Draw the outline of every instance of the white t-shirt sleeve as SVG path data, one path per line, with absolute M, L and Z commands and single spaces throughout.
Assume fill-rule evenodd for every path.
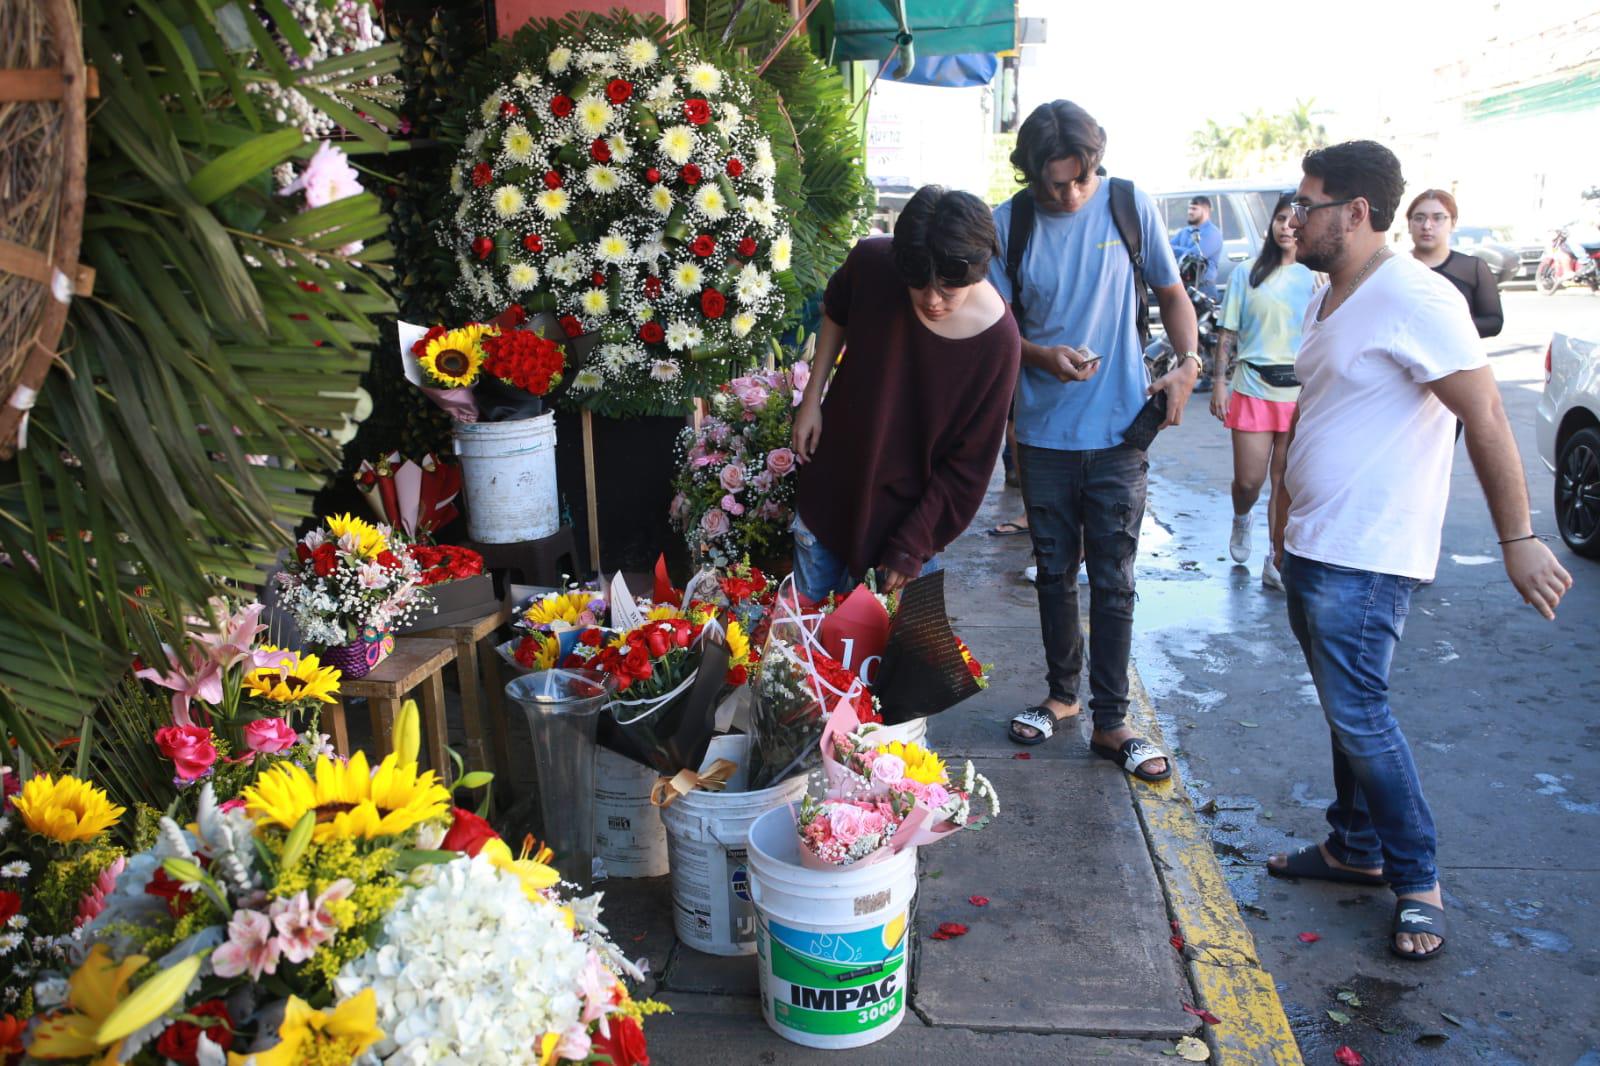
M 1452 284 L 1434 274 L 1429 282 L 1437 278 L 1439 284 L 1430 284 L 1416 294 L 1417 301 L 1412 313 L 1400 320 L 1390 344 L 1391 355 L 1407 372 L 1414 382 L 1426 383 L 1438 380 L 1450 374 L 1487 365 L 1487 359 L 1468 308 Z

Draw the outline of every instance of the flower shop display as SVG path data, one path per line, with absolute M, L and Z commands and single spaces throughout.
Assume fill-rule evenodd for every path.
M 725 568 L 744 558 L 776 559 L 784 570 L 783 560 L 792 553 L 791 521 L 793 517 L 796 459 L 791 447 L 793 413 L 809 377 L 809 363 L 801 361 L 789 369 L 754 373 L 733 379 L 712 395 L 710 415 L 697 427 L 684 428 L 678 445 L 682 454 L 670 515 L 674 528 L 682 532 L 693 559 Z
M 475 550 L 457 545 L 414 544 L 408 549 L 419 568 L 419 582 L 432 600 L 431 607 L 423 608 L 411 623 L 395 630 L 397 634 L 428 631 L 451 625 L 473 622 L 500 609 L 492 576 L 485 572 L 483 556 Z
M 670 34 L 664 23 L 594 17 L 520 33 L 500 58 L 516 63 L 470 112 L 464 149 L 452 173 L 453 213 L 441 223 L 442 238 L 458 256 L 458 304 L 482 318 L 514 302 L 554 316 L 566 337 L 597 334 L 597 346 L 575 374 L 565 400 L 608 415 L 676 412 L 733 366 L 748 365 L 783 321 L 790 299 L 793 242 L 774 185 L 779 170 L 771 142 L 757 120 L 758 91 L 744 72 L 717 63 L 687 34 Z
M 431 600 L 421 585 L 420 569 L 408 546 L 398 540 L 388 526 L 371 524 L 347 514 L 328 518 L 323 526 L 310 531 L 297 542 L 294 556 L 276 577 L 279 587 L 278 605 L 295 619 L 303 641 L 326 650 L 323 657 L 351 678 L 363 677 L 393 649 L 393 633 L 414 619 Z
M 397 451 L 381 457 L 375 462 L 363 459 L 354 478 L 374 518 L 414 539 L 429 537 L 455 519 L 459 513 L 453 502 L 461 491 L 461 472 L 459 466 L 427 453 L 419 462 L 406 459 Z

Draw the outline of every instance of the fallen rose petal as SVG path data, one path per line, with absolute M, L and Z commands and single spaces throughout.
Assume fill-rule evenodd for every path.
M 1032 758 L 1031 753 L 1021 752 L 1013 755 L 1013 759 L 1018 760 L 1029 760 Z
M 973 895 L 969 897 L 969 903 L 975 906 L 982 907 L 989 905 L 990 901 L 988 897 L 980 895 Z
M 936 931 L 930 935 L 930 938 L 934 940 L 938 940 L 942 941 L 951 939 L 951 937 L 941 931 Z
M 1182 1004 L 1183 1010 L 1188 1013 L 1197 1017 L 1207 1024 L 1214 1025 L 1221 1024 L 1221 1020 L 1208 1010 L 1200 1008 L 1187 1004 Z
M 957 937 L 962 936 L 968 933 L 969 929 L 967 925 L 956 922 L 943 922 L 938 927 L 937 934 L 944 934 L 945 937 Z
M 1175 935 L 1168 939 L 1174 949 L 1180 952 L 1184 950 L 1186 943 L 1185 939 L 1180 935 Z
M 1348 1045 L 1342 1045 L 1334 1051 L 1334 1059 L 1342 1066 L 1363 1066 L 1365 1060 L 1360 1054 Z
M 1320 934 L 1312 932 L 1301 932 L 1297 938 L 1300 942 L 1308 944 L 1318 942 L 1321 938 Z

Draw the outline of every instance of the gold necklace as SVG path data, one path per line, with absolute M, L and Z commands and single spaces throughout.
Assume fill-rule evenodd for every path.
M 1374 265 L 1390 250 L 1386 245 L 1379 248 L 1360 270 L 1347 289 L 1344 298 L 1340 301 L 1341 307 L 1343 302 L 1347 302 L 1361 282 Z

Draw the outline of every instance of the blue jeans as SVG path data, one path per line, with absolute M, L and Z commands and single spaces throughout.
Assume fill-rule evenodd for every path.
M 796 512 L 790 528 L 794 537 L 793 576 L 797 592 L 811 602 L 819 602 L 834 592 L 842 596 L 854 590 L 864 575 L 851 576 L 844 560 L 825 547 L 807 527 Z M 941 568 L 937 554 L 927 562 L 918 576 L 929 574 Z
M 1148 463 L 1145 452 L 1124 444 L 1105 450 L 1066 451 L 1018 444 L 1018 468 L 1037 567 L 1036 583 L 1050 697 L 1075 705 L 1085 657 L 1076 578 L 1082 552 L 1091 586 L 1089 657 L 1090 708 L 1095 729 L 1106 733 L 1124 725 L 1129 701 L 1128 675 L 1135 596 L 1135 569 L 1139 532 L 1146 501 Z
M 1415 579 L 1339 567 L 1286 554 L 1281 573 L 1287 590 L 1289 623 L 1301 646 L 1331 732 L 1335 798 L 1325 814 L 1332 829 L 1326 845 L 1330 854 L 1345 865 L 1367 868 L 1381 867 L 1395 894 L 1412 894 L 1430 890 L 1437 884 L 1435 827 L 1412 754 L 1387 699 L 1392 658 L 1402 635 Z

